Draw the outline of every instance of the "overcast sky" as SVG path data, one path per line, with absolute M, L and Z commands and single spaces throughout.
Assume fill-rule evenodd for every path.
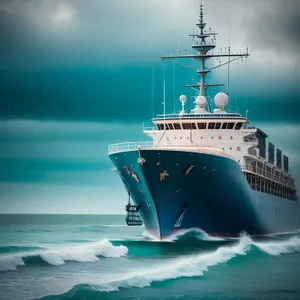
M 200 1 L 188 0 L 88 0 L 84 1 L 42 0 L 1 0 L 0 5 L 0 194 L 0 212 L 122 212 L 126 195 L 120 180 L 110 170 L 112 166 L 107 156 L 107 145 L 111 143 L 145 139 L 142 133 L 142 121 L 148 122 L 152 116 L 152 97 L 155 113 L 162 113 L 162 66 L 160 58 L 161 53 L 177 53 L 178 45 L 182 52 L 190 52 L 191 40 L 189 36 L 198 20 Z M 300 177 L 300 117 L 300 74 L 300 0 L 204 0 L 204 18 L 213 31 L 218 31 L 216 53 L 230 44 L 233 53 L 244 51 L 248 45 L 251 56 L 246 61 L 233 63 L 230 68 L 230 98 L 234 107 L 239 106 L 240 112 L 245 112 L 247 99 L 250 120 L 268 133 L 272 142 L 290 156 L 292 168 L 299 185 Z M 167 110 L 171 112 L 179 108 L 178 96 L 184 93 L 191 97 L 192 92 L 183 88 L 183 84 L 197 78 L 192 72 L 176 65 L 173 83 L 172 63 L 166 66 L 167 78 Z M 214 80 L 227 82 L 226 69 L 214 73 Z
M 198 17 L 199 1 L 165 0 L 121 0 L 103 1 L 93 0 L 81 1 L 77 0 L 67 1 L 42 0 L 38 2 L 34 0 L 2 0 L 0 4 L 1 28 L 0 38 L 1 46 L 1 61 L 5 60 L 3 67 L 19 66 L 24 64 L 28 67 L 53 65 L 54 64 L 112 64 L 117 63 L 128 64 L 129 61 L 136 60 L 140 61 L 155 60 L 162 50 L 177 51 L 178 40 L 183 50 L 191 45 L 188 35 L 192 30 Z M 234 51 L 242 51 L 248 45 L 252 55 L 251 59 L 252 63 L 275 64 L 292 67 L 299 62 L 300 39 L 299 35 L 300 23 L 300 0 L 208 0 L 204 2 L 205 12 L 205 20 L 212 29 L 220 33 L 217 40 L 220 49 L 228 44 L 229 38 Z

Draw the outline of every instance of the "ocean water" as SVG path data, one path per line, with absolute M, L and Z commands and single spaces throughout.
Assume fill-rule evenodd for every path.
M 294 233 L 253 238 L 243 234 L 237 239 L 224 239 L 211 237 L 199 229 L 184 230 L 163 242 L 154 240 L 142 227 L 127 227 L 122 215 L 0 215 L 0 299 L 48 299 L 186 299 L 300 299 L 300 233 Z

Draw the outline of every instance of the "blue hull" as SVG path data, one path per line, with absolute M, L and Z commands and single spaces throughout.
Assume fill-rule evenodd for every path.
M 245 231 L 252 235 L 283 232 L 295 230 L 300 227 L 299 201 L 293 201 L 255 191 L 251 189 L 238 163 L 231 159 L 224 157 L 208 154 L 181 151 L 153 150 L 140 150 L 141 156 L 147 161 L 142 165 L 137 162 L 139 156 L 138 151 L 131 151 L 112 154 L 109 156 L 116 168 L 127 190 L 131 190 L 131 195 L 134 202 L 141 205 L 140 214 L 147 230 L 160 239 L 166 238 L 179 229 L 200 228 L 210 234 L 220 236 L 236 236 Z M 168 172 L 166 176 L 161 176 L 164 171 Z M 186 171 L 191 165 L 192 166 L 190 172 Z

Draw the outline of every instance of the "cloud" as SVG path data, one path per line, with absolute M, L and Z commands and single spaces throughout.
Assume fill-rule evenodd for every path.
M 58 26 L 64 26 L 72 24 L 75 22 L 75 14 L 73 8 L 69 5 L 65 3 L 58 3 L 54 9 L 49 14 L 49 20 Z
M 139 124 L 129 124 L 126 126 L 119 124 L 107 123 L 63 122 L 23 120 L 15 120 L 13 121 L 0 121 L 0 182 L 36 182 L 60 185 L 69 185 L 92 186 L 104 185 L 108 184 L 112 177 L 109 174 L 112 164 L 108 156 L 108 145 L 112 143 L 125 142 L 132 140 L 140 140 L 138 137 L 143 135 L 141 131 L 143 127 Z M 147 139 L 145 135 L 141 139 Z
M 86 122 L 64 121 L 47 121 L 20 119 L 15 119 L 11 120 L 0 120 L 0 141 L 5 142 L 9 141 L 44 142 L 52 141 L 55 142 L 100 142 L 109 140 L 118 139 L 120 134 L 124 138 L 131 139 L 139 133 L 142 129 L 142 124 L 136 123 L 127 123 L 125 127 L 123 123 L 111 122 Z M 116 132 L 115 136 L 111 135 Z
M 16 41 L 16 35 L 22 35 L 24 39 L 23 44 L 30 48 L 34 44 L 43 52 L 52 57 L 51 63 L 68 64 L 123 64 L 129 61 L 141 62 L 146 60 L 151 61 L 157 60 L 161 50 L 176 53 L 178 41 L 182 48 L 190 49 L 191 40 L 188 36 L 197 23 L 199 1 L 185 1 L 175 0 L 171 1 L 159 0 L 152 1 L 122 0 L 103 1 L 91 0 L 84 2 L 78 0 L 68 1 L 55 1 L 43 0 L 39 2 L 31 0 L 11 0 L 0 3 L 1 24 L 7 28 L 9 33 L 0 33 L 0 43 L 5 43 L 7 48 L 13 47 L 12 43 Z M 246 46 L 250 46 L 252 64 L 267 65 L 290 66 L 295 62 L 299 63 L 299 56 L 297 52 L 300 44 L 299 35 L 300 4 L 298 0 L 289 0 L 285 2 L 277 0 L 254 1 L 218 0 L 204 1 L 205 11 L 205 20 L 213 30 L 220 31 L 217 41 L 219 49 L 228 46 L 229 35 L 233 51 L 240 51 L 245 50 Z M 50 61 L 41 62 L 42 54 L 38 64 L 48 64 Z M 31 58 L 30 63 L 37 64 Z

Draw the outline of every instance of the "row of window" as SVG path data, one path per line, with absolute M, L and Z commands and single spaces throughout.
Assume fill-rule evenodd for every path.
M 296 191 L 295 189 L 289 188 L 283 185 L 282 185 L 270 180 L 267 180 L 259 176 L 253 176 L 252 174 L 244 173 L 245 176 L 251 188 L 254 190 L 273 195 L 292 200 L 297 200 Z
M 193 130 L 200 129 L 233 129 L 238 130 L 242 128 L 243 123 L 242 122 L 234 123 L 236 122 L 232 122 L 226 123 L 228 122 L 223 123 L 217 122 L 211 122 L 209 123 L 175 123 L 157 124 L 158 130 L 165 130 L 163 129 L 170 130 L 191 129 L 195 129 Z

